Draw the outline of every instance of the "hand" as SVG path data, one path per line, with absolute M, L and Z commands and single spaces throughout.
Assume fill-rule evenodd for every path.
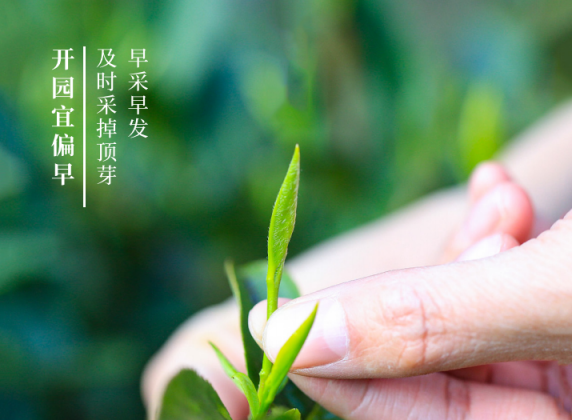
M 390 270 L 434 264 L 438 261 L 439 253 L 456 225 L 462 221 L 465 199 L 462 189 L 454 188 L 434 193 L 392 214 L 319 245 L 288 262 L 288 268 L 304 295 L 348 280 Z M 238 368 L 244 364 L 240 349 L 240 336 L 238 324 L 238 310 L 232 300 L 197 313 L 179 328 L 146 367 L 142 382 L 143 395 L 149 416 L 153 419 L 168 381 L 182 368 L 194 368 L 212 383 L 230 412 L 233 419 L 245 419 L 249 411 L 243 396 L 226 376 L 208 344 L 209 340 L 217 343 Z M 556 220 L 564 210 L 572 207 L 572 196 L 569 192 L 572 169 L 569 160 L 572 150 L 572 101 L 557 109 L 512 142 L 508 150 L 503 153 L 502 160 L 533 198 L 537 212 L 543 220 Z M 547 376 L 546 384 L 554 382 L 556 372 L 545 369 L 538 374 Z M 501 234 L 499 241 L 504 249 L 509 248 L 511 239 Z M 459 251 L 451 250 L 452 244 L 446 254 L 450 257 Z M 551 390 L 562 388 L 550 385 Z
M 251 313 L 251 331 L 263 344 L 266 353 L 271 359 L 318 300 L 320 307 L 312 332 L 294 365 L 295 373 L 290 377 L 302 390 L 329 410 L 348 420 L 395 419 L 552 419 L 571 418 L 564 411 L 572 408 L 572 368 L 552 362 L 528 362 L 534 360 L 572 362 L 572 230 L 572 212 L 548 231 L 520 246 L 532 228 L 533 218 L 530 203 L 522 190 L 508 179 L 501 167 L 488 165 L 476 172 L 471 183 L 471 195 L 474 203 L 465 224 L 453 238 L 445 254 L 466 261 L 438 266 L 389 272 L 332 287 L 292 301 L 280 308 L 265 325 L 264 305 L 258 305 Z

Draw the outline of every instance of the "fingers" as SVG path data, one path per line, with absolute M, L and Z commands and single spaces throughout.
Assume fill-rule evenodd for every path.
M 534 221 L 534 214 L 531 202 L 525 191 L 518 185 L 510 181 L 502 166 L 494 163 L 486 163 L 480 165 L 475 171 L 469 183 L 469 193 L 472 203 L 470 211 L 462 225 L 452 238 L 444 253 L 443 262 L 447 262 L 453 260 L 475 243 L 488 236 L 498 233 L 504 233 L 513 237 L 520 243 L 528 240 Z
M 443 374 L 434 374 L 413 378 L 391 379 L 333 380 L 290 375 L 293 382 L 308 395 L 331 412 L 347 420 L 400 420 L 404 419 L 415 420 L 471 419 L 476 420 L 518 420 L 529 419 L 560 420 L 569 419 L 569 415 L 560 410 L 555 400 L 547 395 L 535 392 L 462 381 Z
M 572 345 L 572 284 L 569 280 L 569 273 L 572 269 L 572 215 L 560 222 L 550 231 L 520 247 L 491 258 L 432 267 L 390 272 L 340 285 L 291 301 L 278 310 L 268 321 L 262 339 L 268 357 L 273 359 L 283 344 L 311 311 L 316 301 L 320 302 L 315 324 L 293 367 L 300 374 L 331 378 L 360 378 L 409 376 L 505 361 L 534 359 L 570 361 Z

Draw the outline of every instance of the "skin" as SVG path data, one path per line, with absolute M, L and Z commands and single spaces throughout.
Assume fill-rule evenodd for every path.
M 526 133 L 501 158 L 503 165 L 489 164 L 480 166 L 472 176 L 467 193 L 460 189 L 437 193 L 393 215 L 317 247 L 290 263 L 289 269 L 305 296 L 281 307 L 266 324 L 262 304 L 251 311 L 250 328 L 271 359 L 280 343 L 280 331 L 296 328 L 295 317 L 285 316 L 293 308 L 318 299 L 341 309 L 346 348 L 344 354 L 311 351 L 325 348 L 320 311 L 310 337 L 296 362 L 290 378 L 311 397 L 335 413 L 348 420 L 387 419 L 553 419 L 570 418 L 572 372 L 568 366 L 572 352 L 572 282 L 568 281 L 572 266 L 572 214 L 550 226 L 572 206 L 572 195 L 569 189 L 572 172 L 567 157 L 572 155 L 572 105 L 563 107 Z M 206 342 L 212 339 L 240 367 L 241 359 L 236 308 L 229 302 L 195 316 L 178 330 L 146 369 L 142 386 L 149 412 L 154 412 L 167 381 L 182 367 L 195 367 L 213 383 L 234 419 L 246 418 L 247 407 L 242 396 L 223 374 Z M 325 364 L 319 355 L 329 354 Z

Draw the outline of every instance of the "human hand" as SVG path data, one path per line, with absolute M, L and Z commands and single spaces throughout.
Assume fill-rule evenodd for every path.
M 471 183 L 471 196 L 474 203 L 466 223 L 452 239 L 445 255 L 465 261 L 446 265 L 389 272 L 343 284 L 296 299 L 278 310 L 265 325 L 264 305 L 257 306 L 251 313 L 251 332 L 263 343 L 267 355 L 272 359 L 286 339 L 319 299 L 320 307 L 313 330 L 295 364 L 291 378 L 302 390 L 329 410 L 348 420 L 391 419 L 450 419 L 462 418 L 487 419 L 554 419 L 571 418 L 563 412 L 572 408 L 572 368 L 552 362 L 529 362 L 536 359 L 570 364 L 572 357 L 572 284 L 568 279 L 572 265 L 572 213 L 535 239 L 518 247 L 519 242 L 526 240 L 533 223 L 532 209 L 524 192 L 511 182 L 501 168 L 493 165 L 476 172 Z

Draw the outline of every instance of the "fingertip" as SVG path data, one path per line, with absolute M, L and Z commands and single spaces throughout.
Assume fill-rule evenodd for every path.
M 496 186 L 502 183 L 510 181 L 510 177 L 504 167 L 499 163 L 491 161 L 487 161 L 479 164 L 472 172 L 469 182 L 469 191 L 470 201 L 474 203 L 484 196 L 488 192 Z
M 248 325 L 250 332 L 254 339 L 260 347 L 262 347 L 264 330 L 266 326 L 267 322 L 267 300 L 263 300 L 255 305 L 251 310 L 248 316 Z M 278 308 L 290 301 L 290 299 L 282 298 L 278 298 Z
M 262 347 L 262 338 L 264 330 L 267 320 L 267 301 L 265 300 L 258 303 L 253 307 L 249 313 L 248 318 L 248 326 L 251 334 L 254 339 L 258 345 Z
M 501 239 L 500 252 L 503 252 L 516 247 L 520 245 L 520 244 L 513 236 L 506 234 L 502 233 L 501 235 L 500 233 Z
M 531 200 L 523 189 L 513 182 L 505 182 L 494 187 L 475 203 L 463 225 L 454 237 L 450 246 L 451 249 L 463 252 L 487 236 L 497 233 L 505 233 L 513 237 L 521 243 L 529 239 L 533 224 L 534 214 Z
M 500 222 L 496 230 L 499 232 L 504 232 L 509 234 L 520 243 L 522 243 L 529 239 L 534 221 L 534 212 L 531 199 L 522 187 L 512 182 L 508 182 L 495 187 L 495 196 L 500 214 Z
M 462 253 L 455 261 L 470 261 L 489 257 L 515 247 L 519 245 L 515 238 L 510 235 L 503 233 L 500 233 L 491 235 L 482 239 Z

